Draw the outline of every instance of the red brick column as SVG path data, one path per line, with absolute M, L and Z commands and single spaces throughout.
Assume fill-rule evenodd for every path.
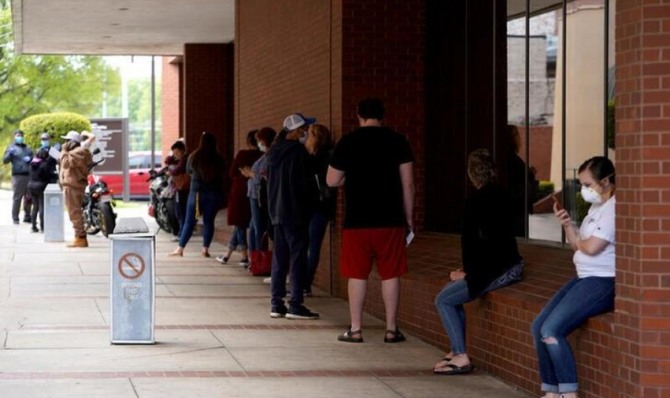
M 183 99 L 181 87 L 182 77 L 182 67 L 181 58 L 177 57 L 162 57 L 162 78 L 161 112 L 162 118 L 162 152 L 165 156 L 170 150 L 171 145 L 180 137 L 183 135 L 182 126 Z
M 621 354 L 618 376 L 622 381 L 620 397 L 670 397 L 670 3 L 651 0 L 626 0 L 616 2 L 616 71 L 617 135 L 616 139 L 617 195 L 617 294 L 616 308 L 617 337 L 612 343 Z
M 198 146 L 201 133 L 206 131 L 216 135 L 219 150 L 225 157 L 227 162 L 232 162 L 233 150 L 233 113 L 234 53 L 232 44 L 186 44 L 184 52 L 183 79 L 184 115 L 183 123 L 184 135 L 190 152 Z

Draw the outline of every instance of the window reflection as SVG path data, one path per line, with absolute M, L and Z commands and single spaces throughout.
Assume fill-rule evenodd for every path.
M 507 42 L 508 88 L 508 123 L 518 129 L 521 140 L 518 156 L 534 174 L 539 183 L 536 190 L 530 177 L 522 192 L 530 204 L 527 210 L 527 224 L 524 231 L 530 239 L 560 242 L 562 238 L 561 228 L 553 217 L 551 193 L 557 193 L 563 197 L 567 210 L 577 219 L 585 208 L 579 194 L 576 170 L 583 160 L 596 155 L 603 155 L 606 145 L 607 120 L 605 116 L 608 92 L 613 92 L 613 78 L 608 83 L 607 74 L 613 74 L 614 65 L 612 32 L 605 34 L 605 0 L 578 0 L 567 2 L 566 11 L 559 7 L 562 3 L 543 0 L 531 0 L 531 11 L 528 15 L 528 32 L 525 9 L 520 8 L 521 2 L 509 1 L 508 6 Z M 608 41 L 611 50 L 606 63 L 605 45 Z M 609 4 L 609 14 L 614 15 L 613 5 Z M 613 157 L 613 151 L 609 149 L 609 156 Z

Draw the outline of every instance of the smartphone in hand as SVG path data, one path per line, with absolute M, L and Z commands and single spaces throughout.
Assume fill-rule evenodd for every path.
M 564 210 L 564 206 L 561 203 L 557 195 L 552 195 L 552 198 L 555 204 L 558 211 Z
M 406 235 L 406 246 L 409 246 L 412 241 L 414 237 L 414 234 L 412 230 L 410 229 L 408 229 Z

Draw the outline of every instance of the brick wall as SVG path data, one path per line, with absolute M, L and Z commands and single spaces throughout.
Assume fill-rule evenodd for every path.
M 236 2 L 237 13 L 236 58 L 236 90 L 235 123 L 236 149 L 240 148 L 247 131 L 265 126 L 281 129 L 283 119 L 290 114 L 297 112 L 316 117 L 319 123 L 331 128 L 330 111 L 331 80 L 330 45 L 330 0 L 245 0 Z
M 333 1 L 338 11 L 333 13 L 333 21 L 340 24 L 341 33 L 332 44 L 339 47 L 336 51 L 339 57 L 333 56 L 333 63 L 341 65 L 341 91 L 338 103 L 336 98 L 333 102 L 333 108 L 340 110 L 341 132 L 345 133 L 357 128 L 356 103 L 366 97 L 377 97 L 384 100 L 387 112 L 385 124 L 407 136 L 415 158 L 415 178 L 416 190 L 415 223 L 420 230 L 424 222 L 425 170 L 424 153 L 425 117 L 424 112 L 425 90 L 425 69 L 424 65 L 425 43 L 425 14 L 426 6 L 424 1 L 380 0 L 357 1 L 353 0 Z M 347 297 L 347 282 L 336 277 L 333 288 L 340 297 Z M 334 236 L 334 247 L 340 246 L 342 208 L 340 205 Z M 377 304 L 369 300 L 368 311 L 378 311 Z M 333 256 L 334 267 L 340 262 L 336 251 Z M 370 296 L 379 294 L 376 290 L 378 286 L 371 286 Z
M 536 168 L 537 172 L 536 176 L 538 180 L 550 180 L 551 162 L 551 153 L 552 144 L 553 126 L 531 126 L 529 135 L 531 143 L 530 154 L 530 165 Z M 521 143 L 520 154 L 523 159 L 526 153 L 525 138 L 525 125 L 518 126 L 521 138 Z
M 162 152 L 164 155 L 169 153 L 171 145 L 182 135 L 182 101 L 181 80 L 182 66 L 180 58 L 170 57 L 162 57 L 162 71 L 161 75 L 162 83 L 161 107 L 162 125 Z
M 614 347 L 620 348 L 620 368 L 615 371 L 622 379 L 619 383 L 622 397 L 670 397 L 670 269 L 670 15 L 670 3 L 649 0 L 628 0 L 616 2 L 616 28 L 617 178 L 617 322 L 621 329 L 612 342 Z
M 231 162 L 233 154 L 232 140 L 233 122 L 233 113 L 234 53 L 232 44 L 186 44 L 184 52 L 183 73 L 184 118 L 183 127 L 187 146 L 191 152 L 198 146 L 201 133 L 205 131 L 215 134 L 220 153 L 225 157 L 227 162 Z

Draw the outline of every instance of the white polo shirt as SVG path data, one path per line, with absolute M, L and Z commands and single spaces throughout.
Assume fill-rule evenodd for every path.
M 575 252 L 573 258 L 579 279 L 593 276 L 602 277 L 615 277 L 615 209 L 616 201 L 614 196 L 601 204 L 592 204 L 580 227 L 580 235 L 583 240 L 593 236 L 609 242 L 605 249 L 595 255 L 588 255 L 579 250 Z

